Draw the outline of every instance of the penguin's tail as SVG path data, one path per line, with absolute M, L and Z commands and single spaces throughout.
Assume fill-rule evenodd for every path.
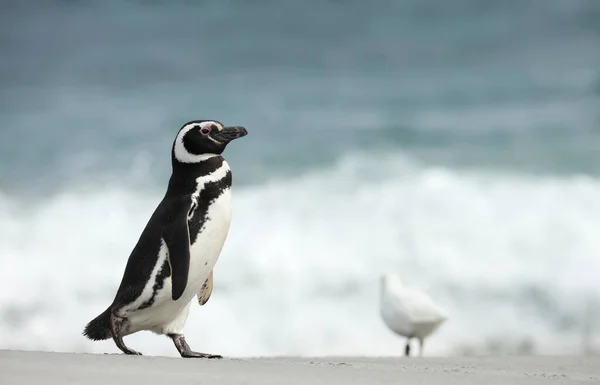
M 87 324 L 82 334 L 89 339 L 94 341 L 105 340 L 111 338 L 110 323 L 111 313 L 110 306 L 108 309 Z

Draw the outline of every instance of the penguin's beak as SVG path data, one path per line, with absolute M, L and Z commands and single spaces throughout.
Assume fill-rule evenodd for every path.
M 216 140 L 223 143 L 227 143 L 235 139 L 240 138 L 248 134 L 247 130 L 241 126 L 229 126 L 227 127 L 223 127 L 223 129 L 210 135 Z

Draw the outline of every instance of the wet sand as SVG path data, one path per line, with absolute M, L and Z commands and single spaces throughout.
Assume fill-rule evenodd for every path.
M 285 384 L 334 385 L 363 384 L 429 384 L 433 385 L 460 384 L 576 384 L 582 383 L 600 384 L 600 357 L 513 357 L 441 358 L 397 357 L 375 358 L 340 357 L 300 358 L 290 357 L 206 360 L 143 356 L 128 356 L 117 354 L 77 354 L 0 350 L 0 385 L 19 385 L 42 384 L 50 385 L 69 384 L 135 385 L 194 384 L 266 384 L 281 385 Z

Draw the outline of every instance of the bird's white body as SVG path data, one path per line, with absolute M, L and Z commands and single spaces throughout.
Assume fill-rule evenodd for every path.
M 172 298 L 172 286 L 171 277 L 165 278 L 162 288 L 156 293 L 154 303 L 146 308 L 140 309 L 140 305 L 149 299 L 153 294 L 156 279 L 167 257 L 168 249 L 163 240 L 156 265 L 154 266 L 150 279 L 145 285 L 142 295 L 119 311 L 119 315 L 127 318 L 129 324 L 125 335 L 131 334 L 141 330 L 149 330 L 159 334 L 177 334 L 182 333 L 187 319 L 192 301 L 212 271 L 222 250 L 229 231 L 231 219 L 231 191 L 228 187 L 208 208 L 205 224 L 200 230 L 194 242 L 190 248 L 190 263 L 187 284 L 183 295 L 175 301 Z M 190 208 L 199 195 L 206 183 L 217 181 L 224 178 L 229 169 L 227 162 L 223 160 L 223 165 L 212 173 L 198 178 L 196 192 L 191 196 Z
M 380 307 L 380 313 L 383 320 L 387 327 L 395 333 L 406 338 L 417 338 L 422 345 L 424 339 L 430 335 L 443 323 L 448 319 L 445 313 L 438 305 L 437 306 L 429 296 L 419 291 L 405 287 L 397 276 L 392 274 L 385 274 L 381 280 Z

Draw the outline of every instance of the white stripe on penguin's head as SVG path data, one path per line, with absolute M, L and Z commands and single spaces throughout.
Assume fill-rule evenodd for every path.
M 177 160 L 182 163 L 196 163 L 204 161 L 218 155 L 214 153 L 209 153 L 195 154 L 186 149 L 184 142 L 184 138 L 193 130 L 201 130 L 206 127 L 216 127 L 218 131 L 222 131 L 222 124 L 214 121 L 206 121 L 202 122 L 192 122 L 187 124 L 181 128 L 175 140 L 174 151 L 174 155 Z M 209 136 L 205 137 L 216 144 L 220 143 Z

